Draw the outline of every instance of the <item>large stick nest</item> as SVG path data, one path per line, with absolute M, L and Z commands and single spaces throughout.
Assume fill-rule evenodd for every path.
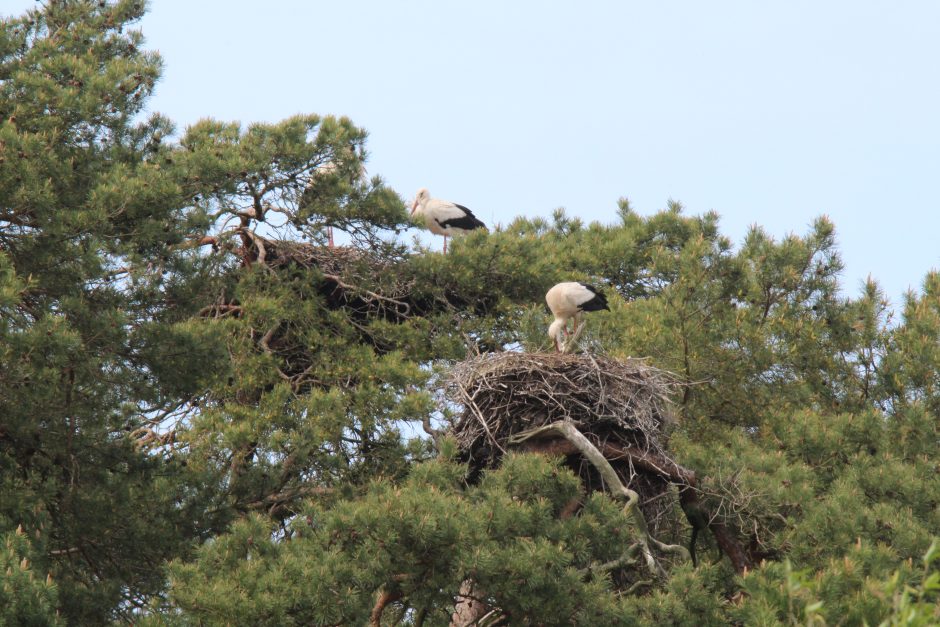
M 400 322 L 420 312 L 420 307 L 427 305 L 423 302 L 417 302 L 411 297 L 415 287 L 415 279 L 395 271 L 404 259 L 392 251 L 378 251 L 370 249 L 344 246 L 330 248 L 297 241 L 269 239 L 245 231 L 242 247 L 227 249 L 241 257 L 243 267 L 259 264 L 282 273 L 303 273 L 308 270 L 316 270 L 323 276 L 312 284 L 304 280 L 298 298 L 306 298 L 304 291 L 311 287 L 322 296 L 327 307 L 347 310 L 357 323 L 365 324 L 370 318 L 380 318 L 396 322 Z M 238 302 L 222 297 L 218 302 L 202 311 L 202 316 L 215 317 L 240 311 Z
M 265 248 L 265 262 L 271 267 L 284 267 L 295 265 L 307 268 L 316 267 L 326 273 L 335 274 L 341 274 L 354 264 L 364 262 L 370 265 L 388 265 L 385 261 L 371 255 L 369 250 L 359 248 L 340 246 L 332 248 L 314 245 L 309 243 L 290 240 L 273 240 L 254 236 Z
M 273 269 L 281 271 L 296 269 L 315 269 L 322 273 L 322 279 L 317 287 L 329 307 L 350 311 L 362 320 L 375 316 L 393 322 L 402 322 L 414 316 L 422 316 L 443 311 L 464 310 L 471 307 L 481 314 L 493 303 L 484 297 L 469 301 L 456 290 L 446 289 L 435 295 L 421 285 L 428 277 L 418 278 L 408 263 L 409 256 L 393 247 L 383 248 L 340 247 L 330 248 L 289 240 L 272 240 L 253 234 L 249 238 L 250 245 L 242 248 L 242 256 L 247 265 L 262 263 Z
M 446 387 L 447 397 L 464 408 L 450 431 L 457 441 L 464 458 L 468 460 L 474 473 L 497 466 L 513 435 L 561 420 L 569 421 L 595 445 L 606 450 L 641 451 L 673 463 L 666 449 L 668 427 L 672 421 L 669 397 L 679 384 L 674 376 L 637 359 L 620 360 L 599 356 L 549 353 L 524 353 L 505 352 L 485 354 L 460 363 L 453 370 Z M 668 481 L 654 473 L 646 473 L 630 463 L 629 455 L 625 453 L 621 458 L 610 460 L 622 481 L 640 494 L 645 514 L 654 528 L 665 512 L 672 509 L 672 499 L 661 498 L 669 488 Z M 581 476 L 587 490 L 602 489 L 602 484 L 596 471 L 577 456 L 569 456 L 566 463 Z
M 366 249 L 347 247 L 328 248 L 289 240 L 268 240 L 255 236 L 255 246 L 263 246 L 265 251 L 264 261 L 270 268 L 315 268 L 324 274 L 320 290 L 331 307 L 345 307 L 364 315 L 376 314 L 389 319 L 397 320 L 409 316 L 413 304 L 405 302 L 414 286 L 408 281 L 395 281 L 396 274 L 388 271 L 401 260 L 386 257 Z

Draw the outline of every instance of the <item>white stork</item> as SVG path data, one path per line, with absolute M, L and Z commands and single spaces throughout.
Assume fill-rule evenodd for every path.
M 327 177 L 335 174 L 340 169 L 336 162 L 331 160 L 321 165 L 314 170 L 306 185 L 304 192 L 305 196 L 316 192 L 315 187 Z M 328 248 L 334 248 L 335 246 L 332 225 L 327 225 Z M 357 179 L 361 179 L 365 177 L 367 172 L 363 164 L 360 163 Z M 303 200 L 301 202 L 310 202 Z
M 474 216 L 470 209 L 458 204 L 443 200 L 430 198 L 428 188 L 420 188 L 412 205 L 411 216 L 422 215 L 428 228 L 433 233 L 444 236 L 444 253 L 447 253 L 447 237 L 468 232 L 480 228 L 486 229 L 484 223 Z
M 573 335 L 573 342 L 580 333 L 583 327 L 581 320 L 583 311 L 610 310 L 604 293 L 592 286 L 581 282 L 563 282 L 555 285 L 547 292 L 545 298 L 548 306 L 555 318 L 548 330 L 548 335 L 553 339 L 557 351 L 564 352 L 558 339 L 563 331 L 566 336 Z M 574 327 L 569 334 L 567 324 L 570 319 L 574 319 Z
M 306 199 L 312 194 L 315 194 L 317 185 L 322 181 L 325 176 L 333 174 L 338 169 L 334 162 L 330 161 L 314 170 L 305 187 L 301 202 L 305 203 L 310 201 Z M 327 225 L 328 248 L 334 248 L 333 226 Z

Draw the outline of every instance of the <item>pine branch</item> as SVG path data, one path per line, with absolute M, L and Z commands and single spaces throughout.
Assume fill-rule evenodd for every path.
M 379 592 L 375 605 L 370 615 L 370 627 L 381 627 L 381 617 L 387 605 L 402 598 L 402 593 L 397 591 L 393 592 L 387 590 L 383 588 Z
M 341 288 L 351 291 L 355 291 L 366 294 L 372 299 L 384 302 L 389 302 L 401 307 L 405 310 L 400 315 L 408 316 L 411 308 L 408 303 L 395 299 L 383 296 L 367 289 L 345 283 L 338 275 L 324 273 L 323 277 L 333 281 Z

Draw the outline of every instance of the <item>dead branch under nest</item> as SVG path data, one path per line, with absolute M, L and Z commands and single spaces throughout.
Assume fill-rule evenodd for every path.
M 509 443 L 519 444 L 531 439 L 546 435 L 564 438 L 586 459 L 587 459 L 602 477 L 610 492 L 617 498 L 625 501 L 624 513 L 633 519 L 636 530 L 636 548 L 643 557 L 652 575 L 665 578 L 665 572 L 652 553 L 651 545 L 665 552 L 677 553 L 689 559 L 689 552 L 679 545 L 669 545 L 658 541 L 650 534 L 646 520 L 639 508 L 639 495 L 624 484 L 608 459 L 569 421 L 558 421 L 514 436 Z
M 667 448 L 669 427 L 673 421 L 669 409 L 669 397 L 680 385 L 677 378 L 640 360 L 618 360 L 601 356 L 548 353 L 508 353 L 485 354 L 456 365 L 445 388 L 450 399 L 465 408 L 450 431 L 471 468 L 473 478 L 485 469 L 498 466 L 502 456 L 510 449 L 564 455 L 568 466 L 578 473 L 586 490 L 607 490 L 620 499 L 625 494 L 636 494 L 636 503 L 630 502 L 626 508 L 645 521 L 641 541 L 644 556 L 652 571 L 656 571 L 645 543 L 662 550 L 663 546 L 654 537 L 667 520 L 676 520 L 676 487 L 680 506 L 696 533 L 707 527 L 739 573 L 749 564 L 737 540 L 717 518 L 709 514 L 699 498 L 695 474 L 674 461 Z

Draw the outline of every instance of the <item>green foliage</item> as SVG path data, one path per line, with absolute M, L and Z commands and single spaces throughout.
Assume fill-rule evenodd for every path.
M 688 564 L 673 570 L 667 583 L 660 589 L 652 589 L 649 594 L 635 599 L 638 609 L 638 614 L 642 619 L 639 624 L 658 625 L 678 625 L 691 627 L 728 624 L 728 598 L 735 594 L 734 579 L 730 569 L 719 565 L 705 564 L 694 570 Z
M 436 624 L 445 622 L 453 608 L 455 592 L 466 578 L 473 578 L 488 598 L 518 622 L 600 624 L 622 623 L 634 615 L 629 603 L 615 593 L 602 570 L 593 576 L 590 569 L 620 556 L 630 538 L 618 508 L 605 498 L 591 498 L 582 516 L 560 521 L 558 515 L 565 503 L 579 492 L 578 478 L 551 461 L 537 456 L 510 456 L 500 470 L 488 474 L 478 488 L 463 488 L 464 467 L 440 460 L 422 464 L 399 486 L 386 481 L 375 481 L 361 498 L 341 501 L 332 506 L 310 506 L 283 534 L 260 518 L 250 518 L 236 524 L 231 533 L 201 548 L 196 563 L 174 565 L 173 597 L 186 616 L 200 624 L 237 623 L 262 625 L 366 623 L 378 593 L 384 589 L 396 594 L 395 612 L 419 611 Z
M 927 624 L 937 619 L 936 533 L 940 526 L 940 477 L 937 473 L 940 352 L 940 274 L 928 273 L 921 292 L 907 295 L 897 324 L 878 285 L 870 281 L 854 298 L 842 295 L 834 225 L 821 217 L 805 233 L 776 240 L 756 226 L 737 248 L 720 233 L 717 213 L 687 217 L 678 202 L 644 218 L 621 199 L 615 224 L 585 223 L 558 210 L 551 220 L 518 218 L 503 227 L 458 238 L 448 255 L 405 245 L 399 235 L 410 226 L 402 200 L 378 178 L 364 176 L 366 132 L 347 118 L 309 114 L 248 126 L 205 118 L 177 137 L 168 119 L 142 115 L 162 65 L 131 27 L 145 8 L 139 0 L 109 2 L 49 2 L 22 16 L 0 20 L 0 530 L 3 540 L 0 616 L 7 624 L 100 624 L 110 621 L 248 624 L 366 623 L 384 598 L 383 622 L 446 624 L 465 581 L 514 623 L 643 624 Z M 480 350 L 549 350 L 543 293 L 559 280 L 590 280 L 607 290 L 612 311 L 591 314 L 581 345 L 588 351 L 643 357 L 681 377 L 669 447 L 677 460 L 696 472 L 702 502 L 741 544 L 754 569 L 737 578 L 707 531 L 699 536 L 699 568 L 661 556 L 669 576 L 653 581 L 629 549 L 633 530 L 619 505 L 603 494 L 582 494 L 576 477 L 552 460 L 516 454 L 469 486 L 453 442 L 440 435 L 453 411 L 436 393 L 453 362 Z M 689 527 L 676 506 L 657 524 L 666 542 L 686 543 Z M 327 227 L 336 230 L 341 248 L 325 249 Z M 562 514 L 577 497 L 583 502 L 576 515 Z M 414 438 L 419 425 L 435 437 Z
M 795 570 L 789 560 L 770 565 L 743 579 L 743 588 L 748 600 L 731 614 L 745 624 L 844 625 L 934 625 L 940 618 L 940 572 L 937 568 L 937 540 L 920 560 L 922 568 L 919 573 L 911 561 L 902 563 L 901 568 L 886 576 L 885 571 L 875 565 L 890 560 L 890 551 L 884 546 L 866 546 L 860 543 L 846 552 L 842 558 L 832 560 L 814 574 L 809 569 Z
M 940 370 L 940 293 L 940 273 L 930 271 L 923 283 L 923 293 L 919 295 L 912 292 L 906 296 L 903 311 L 903 322 L 891 336 L 889 347 L 884 359 L 880 377 L 887 389 L 887 400 L 899 409 L 911 406 L 923 406 L 935 415 L 940 411 L 940 390 L 938 386 Z
M 169 122 L 157 116 L 135 124 L 161 68 L 157 55 L 141 51 L 141 35 L 125 28 L 141 16 L 144 3 L 125 1 L 112 3 L 54 2 L 0 24 L 0 250 L 0 416 L 0 472 L 3 476 L 0 519 L 12 527 L 20 523 L 29 535 L 48 522 L 44 545 L 63 616 L 73 622 L 98 623 L 164 588 L 163 560 L 176 555 L 192 540 L 191 518 L 178 508 L 186 499 L 179 465 L 144 454 L 122 435 L 171 402 L 151 377 L 140 331 L 166 303 L 161 300 L 162 274 L 151 269 L 164 263 L 167 247 L 183 240 L 191 226 L 182 186 L 160 164 L 168 149 L 160 141 L 171 129 Z M 127 420 L 127 408 L 135 408 L 136 418 Z
M 63 625 L 64 623 L 56 611 L 57 603 L 57 588 L 50 576 L 44 577 L 36 572 L 35 565 L 37 553 L 22 528 L 18 527 L 15 531 L 8 532 L 2 535 L 0 547 L 0 626 L 43 626 Z

